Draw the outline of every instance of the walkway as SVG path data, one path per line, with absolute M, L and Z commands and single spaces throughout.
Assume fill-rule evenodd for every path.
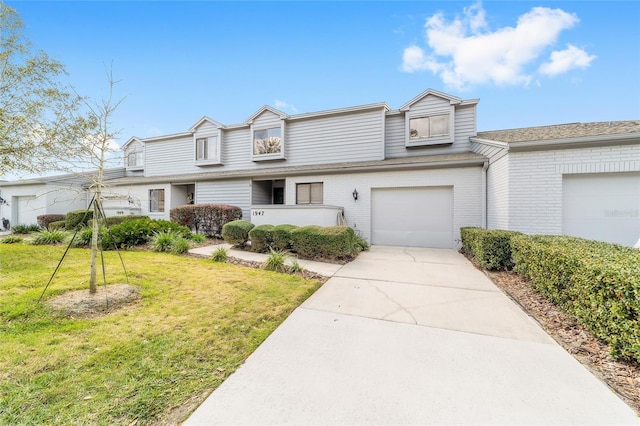
M 451 250 L 375 247 L 339 269 L 331 279 L 295 311 L 187 420 L 186 425 L 241 424 L 573 424 L 640 424 L 637 415 L 608 388 L 558 345 L 526 314 L 457 252 Z

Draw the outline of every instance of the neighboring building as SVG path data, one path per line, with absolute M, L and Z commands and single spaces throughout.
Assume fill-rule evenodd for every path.
M 241 206 L 245 218 L 257 223 L 329 224 L 347 223 L 373 244 L 458 248 L 460 227 L 471 226 L 519 230 L 530 233 L 563 233 L 633 245 L 640 235 L 640 121 L 577 124 L 476 133 L 477 99 L 465 100 L 429 89 L 395 111 L 381 103 L 290 116 L 266 105 L 240 124 L 224 125 L 205 116 L 185 133 L 143 139 L 133 137 L 123 146 L 126 167 L 109 181 L 112 192 L 121 196 L 109 199 L 111 214 L 125 214 L 139 211 L 152 217 L 168 219 L 170 208 L 187 203 L 223 203 Z M 0 183 L 0 195 L 13 194 L 20 183 Z M 595 201 L 606 194 L 606 203 Z

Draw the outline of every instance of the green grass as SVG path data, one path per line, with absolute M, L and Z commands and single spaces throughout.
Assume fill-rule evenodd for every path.
M 319 282 L 261 270 L 161 253 L 139 252 L 122 252 L 131 283 L 141 288 L 142 300 L 136 305 L 95 319 L 74 319 L 57 316 L 36 302 L 63 252 L 63 247 L 2 244 L 0 248 L 0 402 L 0 424 L 129 424 L 136 420 L 142 425 L 163 421 L 172 409 L 189 402 L 199 402 L 241 364 L 246 358 L 285 318 L 296 307 L 319 287 Z M 83 249 L 72 249 L 47 293 L 47 298 L 71 290 L 88 288 L 89 251 Z M 115 252 L 104 252 L 109 284 L 125 282 L 124 273 Z

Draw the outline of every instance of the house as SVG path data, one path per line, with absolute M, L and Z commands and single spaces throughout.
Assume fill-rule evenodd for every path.
M 394 111 L 385 102 L 291 116 L 266 105 L 240 123 L 227 125 L 205 116 L 184 133 L 148 138 L 132 138 L 123 145 L 125 168 L 111 175 L 111 213 L 139 211 L 154 218 L 169 219 L 169 209 L 187 203 L 223 203 L 241 206 L 245 218 L 253 222 L 332 225 L 346 223 L 372 244 L 455 248 L 459 246 L 459 227 L 470 226 L 519 230 L 530 233 L 563 233 L 633 245 L 640 235 L 640 121 L 575 124 L 477 133 L 476 126 L 478 99 L 465 100 L 430 88 Z M 13 191 L 16 183 L 0 183 L 0 195 Z

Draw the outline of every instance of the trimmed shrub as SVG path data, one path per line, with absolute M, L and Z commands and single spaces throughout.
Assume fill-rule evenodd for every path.
M 192 205 L 185 205 L 176 207 L 170 210 L 170 216 L 171 220 L 189 228 L 194 232 L 203 234 L 209 237 L 222 237 L 222 229 L 225 224 L 233 221 L 242 219 L 242 211 L 240 207 L 230 205 L 218 204 L 194 204 Z
M 251 241 L 251 247 L 253 251 L 261 253 L 267 253 L 271 247 L 273 239 L 272 234 L 273 226 L 264 224 L 253 227 L 249 232 L 249 237 Z
M 511 237 L 522 234 L 516 231 L 494 230 L 489 230 L 478 228 L 465 227 L 460 229 L 463 251 L 473 256 L 481 267 L 488 270 L 508 270 L 512 269 L 514 264 L 512 259 L 511 248 Z
M 48 229 L 50 230 L 54 230 L 65 229 L 66 227 L 66 220 L 60 220 L 62 221 L 58 221 L 50 222 L 48 225 Z
M 65 226 L 67 230 L 71 230 L 75 229 L 79 227 L 87 226 L 89 220 L 93 219 L 93 210 L 74 210 L 76 211 L 71 211 L 66 214 L 66 224 Z
M 272 240 L 271 246 L 274 250 L 281 251 L 285 251 L 292 250 L 292 239 L 291 234 L 298 226 L 287 224 L 281 224 L 273 227 L 271 232 Z
M 512 237 L 512 253 L 516 265 L 514 269 L 529 278 L 534 287 L 573 316 L 597 337 L 608 343 L 613 358 L 640 361 L 640 251 L 629 247 L 563 236 L 522 236 Z
M 292 231 L 291 235 L 292 239 L 292 250 L 304 257 L 313 258 L 319 257 L 332 259 L 339 258 L 351 255 L 356 252 L 356 235 L 352 228 L 345 226 L 338 226 L 322 227 L 313 225 L 298 228 Z
M 65 221 L 65 215 L 63 214 L 43 214 L 45 215 L 41 215 L 37 216 L 37 222 L 40 227 L 44 229 L 50 230 L 49 225 L 53 222 Z
M 14 234 L 29 234 L 33 232 L 38 232 L 40 231 L 40 227 L 36 224 L 19 224 L 11 227 L 11 232 Z
M 223 226 L 222 231 L 222 236 L 224 241 L 235 246 L 242 247 L 246 244 L 249 238 L 249 233 L 254 226 L 252 223 L 244 220 L 236 220 L 227 223 Z

